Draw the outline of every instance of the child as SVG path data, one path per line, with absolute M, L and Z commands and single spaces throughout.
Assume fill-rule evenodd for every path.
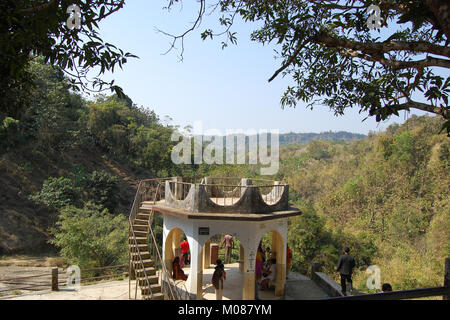
M 216 265 L 215 270 L 212 277 L 212 283 L 215 288 L 216 296 L 216 300 L 222 300 L 223 282 L 223 280 L 226 280 L 226 273 L 224 269 L 224 265 L 223 265 L 221 260 L 219 258 L 216 262 Z

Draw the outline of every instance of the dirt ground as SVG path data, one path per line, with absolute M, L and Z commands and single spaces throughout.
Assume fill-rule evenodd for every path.
M 37 290 L 46 290 L 51 288 L 51 273 L 52 267 L 58 267 L 62 270 L 64 266 L 62 259 L 57 257 L 35 256 L 26 256 L 19 255 L 15 256 L 4 257 L 0 258 L 0 297 L 25 294 L 34 292 Z M 59 277 L 59 281 L 63 282 L 66 278 L 65 274 L 61 274 Z

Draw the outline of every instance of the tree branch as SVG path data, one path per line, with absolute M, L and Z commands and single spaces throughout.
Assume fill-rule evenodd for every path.
M 427 104 L 411 100 L 407 102 L 402 104 L 394 105 L 395 108 L 399 110 L 408 110 L 411 108 L 413 108 L 432 113 L 443 116 L 445 119 L 449 120 L 450 118 L 450 113 L 448 108 L 442 108 Z
M 283 66 L 277 70 L 276 71 L 270 78 L 267 82 L 271 82 L 273 80 L 284 70 L 291 64 L 292 64 L 297 56 L 304 47 L 309 41 L 309 38 L 308 38 L 301 43 L 294 52 L 289 58 Z
M 391 51 L 408 51 L 422 53 L 430 53 L 442 56 L 450 57 L 450 47 L 446 46 L 442 46 L 425 42 L 389 42 L 385 43 L 383 42 L 363 43 L 344 38 L 340 38 L 334 37 L 325 32 L 320 32 L 312 39 L 315 41 L 328 47 L 333 47 L 337 48 L 339 47 L 361 51 L 367 54 L 376 54 L 387 53 Z

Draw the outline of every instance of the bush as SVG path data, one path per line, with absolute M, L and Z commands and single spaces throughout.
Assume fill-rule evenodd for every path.
M 14 119 L 10 117 L 6 117 L 3 121 L 3 122 L 0 126 L 0 147 L 3 148 L 7 149 L 17 144 L 21 140 L 21 136 L 19 132 L 19 121 Z
M 55 178 L 51 177 L 43 182 L 43 186 L 40 192 L 35 194 L 30 197 L 30 199 L 40 204 L 46 205 L 49 208 L 57 210 L 70 205 L 75 205 L 79 201 L 80 195 L 80 189 L 75 186 L 71 179 L 63 177 Z
M 127 243 L 128 235 L 128 227 L 125 215 L 111 215 L 107 209 L 103 209 L 99 206 L 89 202 L 82 210 L 72 206 L 61 209 L 57 223 L 57 227 L 50 230 L 54 237 L 50 242 L 60 249 L 60 253 L 67 263 L 77 265 L 81 268 L 100 267 L 114 265 L 125 264 L 128 256 L 128 247 Z
M 119 180 L 116 176 L 112 175 L 105 171 L 94 171 L 86 177 L 83 182 L 83 188 L 87 195 L 87 200 L 93 202 L 106 208 L 113 212 L 117 203 L 116 196 L 118 192 L 118 184 Z

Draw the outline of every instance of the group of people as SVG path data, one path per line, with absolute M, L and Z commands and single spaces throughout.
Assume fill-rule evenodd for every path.
M 275 281 L 276 277 L 276 258 L 273 256 L 269 247 L 264 248 L 260 240 L 257 251 L 256 257 L 255 270 L 255 274 L 256 282 L 260 290 L 265 290 L 270 289 L 273 285 Z

